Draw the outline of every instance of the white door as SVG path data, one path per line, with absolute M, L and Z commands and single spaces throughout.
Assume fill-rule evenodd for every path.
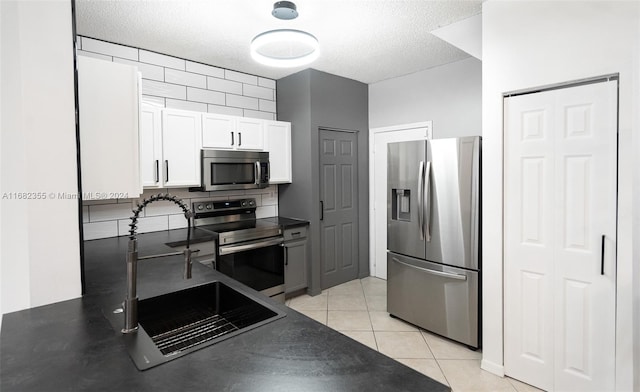
M 617 81 L 611 81 L 505 98 L 504 227 L 504 271 L 505 374 L 546 390 L 604 391 L 615 389 L 615 322 L 617 126 Z
M 383 279 L 387 279 L 387 259 L 386 255 L 387 245 L 387 143 L 417 140 L 424 140 L 431 136 L 431 122 L 425 123 L 373 130 L 373 140 L 370 160 L 373 164 L 370 179 L 371 197 L 370 204 L 372 208 L 372 218 L 373 224 L 370 225 L 371 250 L 370 254 L 374 257 L 370 266 L 371 275 Z
M 202 143 L 201 134 L 201 113 L 169 109 L 164 109 L 162 113 L 162 133 L 164 168 L 164 187 L 180 187 L 199 186 L 201 182 L 200 175 L 200 151 Z

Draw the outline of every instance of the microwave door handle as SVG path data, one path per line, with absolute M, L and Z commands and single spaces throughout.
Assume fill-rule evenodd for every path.
M 259 161 L 256 161 L 255 164 L 255 184 L 258 185 L 260 184 L 261 174 L 261 166 Z

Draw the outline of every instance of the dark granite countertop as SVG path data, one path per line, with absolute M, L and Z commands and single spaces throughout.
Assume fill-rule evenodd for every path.
M 272 217 L 262 218 L 262 219 L 270 221 L 280 225 L 283 230 L 284 230 L 296 227 L 305 226 L 309 225 L 309 221 L 292 218 L 278 216 L 276 217 Z
M 4 391 L 76 391 L 80 390 L 139 391 L 179 390 L 186 391 L 450 391 L 447 387 L 281 304 L 271 302 L 288 315 L 283 318 L 145 371 L 139 371 L 130 358 L 120 335 L 102 314 L 122 302 L 125 294 L 125 258 L 127 237 L 119 237 L 85 242 L 86 294 L 81 298 L 3 315 L 0 339 L 0 388 Z M 215 280 L 219 280 L 248 292 L 257 293 L 199 263 L 194 263 L 192 280 L 182 280 L 182 263 L 179 256 L 140 262 L 138 266 L 138 294 L 141 299 Z M 160 253 L 171 250 L 163 244 L 179 240 L 186 235 L 186 229 L 139 235 L 139 255 Z

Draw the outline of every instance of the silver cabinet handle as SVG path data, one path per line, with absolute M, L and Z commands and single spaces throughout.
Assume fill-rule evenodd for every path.
M 467 276 L 465 275 L 437 271 L 420 267 L 405 263 L 395 258 L 392 259 L 392 260 L 402 265 L 416 269 L 426 273 L 442 277 L 448 278 L 465 281 L 467 280 Z
M 241 141 L 241 132 L 238 132 L 238 137 L 239 141 L 238 146 L 241 146 L 242 142 Z
M 280 245 L 283 247 L 284 252 L 284 265 L 287 266 L 288 266 L 288 248 L 284 243 Z
M 426 183 L 425 200 L 425 205 L 426 215 L 423 219 L 425 228 L 424 231 L 424 236 L 426 241 L 430 242 L 431 238 L 430 231 L 431 209 L 430 196 L 430 180 L 431 162 L 427 162 L 426 167 L 425 178 L 424 182 Z
M 159 160 L 155 160 L 155 183 L 158 183 L 159 181 Z
M 283 245 L 283 237 L 277 237 L 272 239 L 255 241 L 238 245 L 219 246 L 219 256 L 250 250 L 276 245 Z
M 168 160 L 165 160 L 166 173 L 165 176 L 165 183 L 169 182 L 169 164 Z
M 234 132 L 231 132 L 231 146 L 235 145 L 234 144 Z
M 418 222 L 420 234 L 420 239 L 423 240 L 425 239 L 424 230 L 424 211 L 423 213 L 424 207 L 423 203 L 424 179 L 424 161 L 420 161 L 419 165 L 418 176 L 418 196 L 417 201 L 418 199 Z

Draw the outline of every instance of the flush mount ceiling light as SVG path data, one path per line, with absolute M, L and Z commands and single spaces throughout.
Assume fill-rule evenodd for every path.
M 297 11 L 296 6 L 293 2 L 287 1 L 280 1 L 275 3 L 273 8 L 272 15 L 278 19 L 287 20 L 295 19 L 298 15 Z
M 319 54 L 319 47 L 317 39 L 312 35 L 303 31 L 288 29 L 281 29 L 277 30 L 273 30 L 262 33 L 253 38 L 250 48 L 252 58 L 256 61 L 267 66 L 280 67 L 295 67 L 308 64 L 318 58 Z

